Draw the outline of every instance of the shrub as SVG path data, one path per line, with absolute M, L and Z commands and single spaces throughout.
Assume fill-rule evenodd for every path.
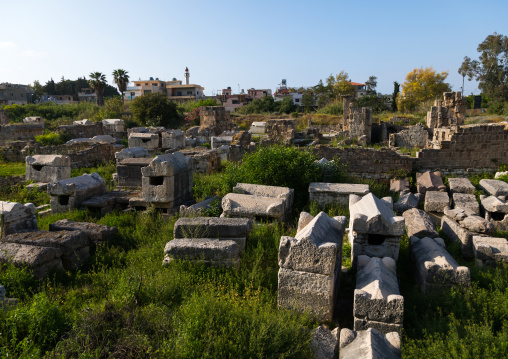
M 54 146 L 64 144 L 68 140 L 67 136 L 61 134 L 59 133 L 51 132 L 46 134 L 40 135 L 35 137 L 35 140 L 44 146 Z
M 144 126 L 163 126 L 167 128 L 174 128 L 178 127 L 180 119 L 177 110 L 177 105 L 168 99 L 167 95 L 163 93 L 150 93 L 145 95 L 137 97 L 131 102 L 130 107 L 134 120 L 140 123 Z
M 336 101 L 319 108 L 317 111 L 318 114 L 325 114 L 334 115 L 338 116 L 343 114 L 343 106 L 341 102 L 337 101 Z

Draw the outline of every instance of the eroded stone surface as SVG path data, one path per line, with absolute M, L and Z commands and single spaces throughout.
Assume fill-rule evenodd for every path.
M 238 244 L 231 240 L 221 240 L 210 238 L 178 238 L 170 241 L 166 244 L 164 252 L 165 256 L 163 264 L 168 264 L 175 259 L 203 262 L 215 266 L 224 266 L 239 267 L 239 256 L 240 250 Z
M 428 237 L 433 238 L 440 237 L 429 215 L 424 211 L 414 208 L 404 212 L 403 216 L 405 219 L 405 223 L 407 230 L 408 237 L 415 236 L 419 238 Z
M 430 191 L 446 191 L 446 187 L 443 182 L 441 176 L 441 172 L 437 171 L 435 172 L 428 171 L 423 173 L 416 173 L 417 185 L 417 189 L 418 193 L 425 194 Z
M 21 204 L 16 202 L 0 201 L 0 239 L 9 234 L 30 231 L 34 231 L 38 230 L 36 215 L 36 207 L 31 203 Z
M 384 359 L 394 359 L 401 358 L 400 336 L 397 332 L 392 332 L 385 335 L 381 333 L 377 330 L 372 328 L 362 331 L 355 331 L 345 328 L 340 331 L 340 348 L 339 359 L 357 359 L 361 358 Z
M 0 242 L 0 262 L 6 263 L 11 262 L 16 266 L 20 266 L 27 265 L 34 273 L 37 277 L 41 278 L 47 275 L 48 272 L 52 270 L 64 270 L 61 259 L 62 251 L 61 249 L 52 247 L 41 247 L 39 246 Z
M 478 264 L 482 266 L 492 265 L 497 262 L 501 262 L 508 263 L 508 241 L 504 238 L 487 237 L 479 236 L 473 236 L 473 247 L 475 256 Z
M 470 209 L 476 213 L 478 214 L 480 213 L 480 209 L 479 204 L 474 194 L 457 193 L 453 193 L 453 201 L 454 207 L 466 208 Z
M 507 183 L 503 181 L 492 179 L 482 179 L 479 183 L 479 187 L 484 190 L 487 194 L 497 196 L 507 196 L 508 194 L 508 183 Z
M 222 202 L 223 213 L 225 216 L 236 217 L 249 217 L 251 218 L 256 217 L 269 218 L 281 220 L 284 218 L 285 212 L 285 201 L 281 198 L 257 197 L 246 194 L 230 193 L 223 197 Z
M 363 196 L 370 193 L 369 186 L 365 184 L 350 184 L 330 183 L 314 182 L 309 185 L 310 201 L 314 201 L 318 203 L 318 205 L 322 207 L 328 204 L 337 204 L 345 206 L 349 204 L 349 195 L 354 194 L 359 196 Z
M 337 358 L 338 348 L 338 336 L 339 332 L 337 327 L 333 331 L 321 325 L 313 331 L 312 337 L 311 346 L 315 359 L 333 359 Z
M 468 178 L 454 178 L 450 177 L 448 179 L 450 190 L 450 194 L 458 193 L 473 194 L 474 194 L 476 189 L 475 187 Z
M 406 193 L 401 193 L 401 194 L 398 200 L 394 205 L 394 211 L 400 213 L 401 213 L 408 210 L 413 208 L 417 208 L 422 196 L 420 193 L 414 194 L 410 192 L 404 192 Z
M 49 225 L 49 231 L 78 231 L 83 232 L 87 236 L 90 241 L 96 244 L 100 244 L 108 242 L 114 238 L 118 234 L 118 230 L 116 226 L 109 226 L 86 222 L 77 222 L 71 221 L 67 219 L 63 219 Z
M 432 191 L 428 191 L 425 195 L 424 207 L 425 211 L 430 212 L 434 212 L 443 213 L 445 208 L 450 206 L 450 201 L 448 193 L 444 192 Z

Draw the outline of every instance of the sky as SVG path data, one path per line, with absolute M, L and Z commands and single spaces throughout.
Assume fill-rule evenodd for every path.
M 0 0 L 1 27 L 0 38 L 0 82 L 31 84 L 37 79 L 42 85 L 49 80 L 76 79 L 97 71 L 104 73 L 112 85 L 112 72 L 116 69 L 128 70 L 131 80 L 145 80 L 152 77 L 167 81 L 176 78 L 184 81 L 184 69 L 189 67 L 191 83 L 204 86 L 206 95 L 212 95 L 229 86 L 237 93 L 241 89 L 275 89 L 285 78 L 289 87 L 311 86 L 343 70 L 347 72 L 351 81 L 363 83 L 372 75 L 378 77 L 377 91 L 386 94 L 393 93 L 393 81 L 403 83 L 407 73 L 415 68 L 432 67 L 438 72 L 449 71 L 448 81 L 454 91 L 461 91 L 462 78 L 457 71 L 465 57 L 478 58 L 477 46 L 489 35 L 495 33 L 508 35 L 508 0 L 471 1 L 467 0 L 385 1 L 300 0 L 214 1 L 131 0 L 43 1 L 16 1 Z M 476 83 L 466 79 L 464 94 L 479 93 Z

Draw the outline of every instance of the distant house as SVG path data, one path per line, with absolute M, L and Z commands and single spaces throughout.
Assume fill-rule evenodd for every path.
M 260 99 L 264 97 L 270 96 L 271 98 L 272 94 L 271 89 L 256 89 L 252 88 L 247 90 L 247 94 L 242 88 L 240 94 L 233 94 L 231 87 L 227 87 L 226 89 L 222 89 L 221 94 L 216 94 L 216 100 L 222 103 L 226 110 L 233 112 L 238 108 L 242 107 L 253 101 L 256 98 Z
M 82 88 L 80 92 L 78 92 L 78 101 L 81 102 L 95 102 L 95 90 L 91 88 Z
M 73 95 L 47 95 L 47 94 L 42 96 L 40 102 L 52 102 L 56 104 L 68 104 L 75 103 L 77 102 L 73 100 Z
M 365 84 L 358 83 L 354 82 L 350 82 L 356 90 L 356 98 L 360 98 L 368 95 L 369 94 L 368 92 Z
M 32 97 L 33 93 L 29 86 L 20 84 L 0 83 L 0 104 L 5 104 L 9 105 L 16 104 L 23 105 L 28 103 L 32 101 Z

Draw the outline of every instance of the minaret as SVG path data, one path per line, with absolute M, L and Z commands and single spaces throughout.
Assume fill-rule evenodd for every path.
M 186 85 L 190 84 L 189 83 L 189 80 L 190 74 L 187 66 L 185 70 Z

